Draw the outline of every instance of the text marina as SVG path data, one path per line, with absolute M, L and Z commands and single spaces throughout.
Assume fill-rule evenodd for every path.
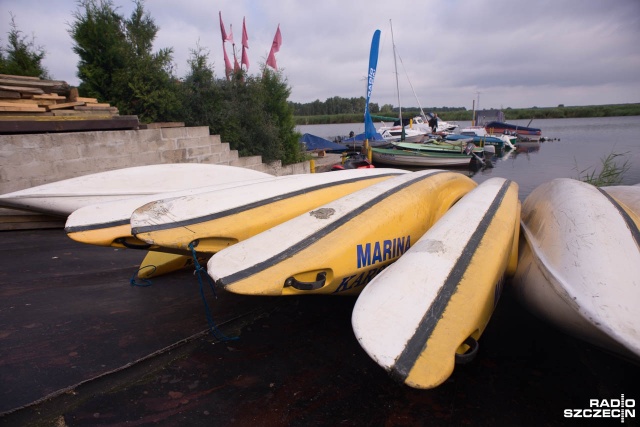
M 410 236 L 406 236 L 372 243 L 358 244 L 356 250 L 357 264 L 357 268 L 367 267 L 377 263 L 391 260 L 400 256 L 410 248 Z

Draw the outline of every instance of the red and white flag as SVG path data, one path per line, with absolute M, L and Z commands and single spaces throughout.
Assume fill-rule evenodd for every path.
M 245 20 L 243 17 L 242 43 L 242 53 L 241 64 L 245 64 L 247 72 L 249 68 L 249 62 L 248 55 L 246 50 L 249 48 L 248 43 L 248 37 L 246 29 Z
M 277 65 L 275 55 L 275 53 L 279 52 L 280 47 L 282 43 L 282 37 L 280 31 L 279 24 L 272 44 L 270 52 L 267 59 L 266 64 L 277 70 Z

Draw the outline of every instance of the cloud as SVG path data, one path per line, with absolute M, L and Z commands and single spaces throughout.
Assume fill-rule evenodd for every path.
M 178 76 L 186 75 L 190 53 L 198 45 L 208 50 L 217 76 L 222 77 L 223 65 L 218 15 L 220 10 L 227 28 L 232 24 L 238 56 L 242 22 L 245 17 L 249 36 L 251 73 L 259 73 L 259 63 L 265 63 L 278 23 L 284 40 L 276 59 L 292 89 L 291 101 L 310 102 L 337 96 L 346 98 L 364 96 L 370 43 L 375 28 L 382 30 L 379 65 L 372 97 L 373 103 L 398 105 L 391 26 L 396 47 L 401 102 L 405 106 L 465 106 L 469 108 L 480 91 L 484 107 L 517 107 L 640 102 L 640 2 L 633 0 L 606 1 L 602 0 L 529 1 L 521 0 L 427 0 L 418 4 L 404 0 L 392 3 L 375 0 L 304 2 L 289 0 L 258 2 L 247 0 L 204 2 L 197 0 L 154 0 L 145 2 L 145 8 L 160 28 L 153 48 L 172 48 Z M 9 23 L 12 11 L 21 32 L 35 37 L 48 53 L 44 63 L 54 77 L 77 85 L 75 74 L 78 59 L 72 51 L 73 42 L 67 31 L 78 4 L 74 1 L 3 0 L 0 6 L 0 22 Z M 121 14 L 128 16 L 134 6 L 130 0 L 114 0 Z

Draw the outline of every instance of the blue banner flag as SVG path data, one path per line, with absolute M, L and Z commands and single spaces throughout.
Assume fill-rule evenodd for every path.
M 380 35 L 380 30 L 376 30 L 374 33 L 371 45 L 368 73 L 367 92 L 364 118 L 365 130 L 365 139 L 372 139 L 377 132 L 371 119 L 369 108 L 370 99 L 377 67 Z

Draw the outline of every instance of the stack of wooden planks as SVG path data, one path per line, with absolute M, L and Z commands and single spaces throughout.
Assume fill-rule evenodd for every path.
M 0 134 L 50 132 L 59 131 L 78 131 L 128 129 L 136 129 L 140 126 L 136 116 L 120 116 L 117 108 L 107 103 L 101 103 L 95 98 L 80 97 L 77 88 L 72 88 L 65 81 L 45 80 L 35 77 L 4 75 L 0 74 Z

